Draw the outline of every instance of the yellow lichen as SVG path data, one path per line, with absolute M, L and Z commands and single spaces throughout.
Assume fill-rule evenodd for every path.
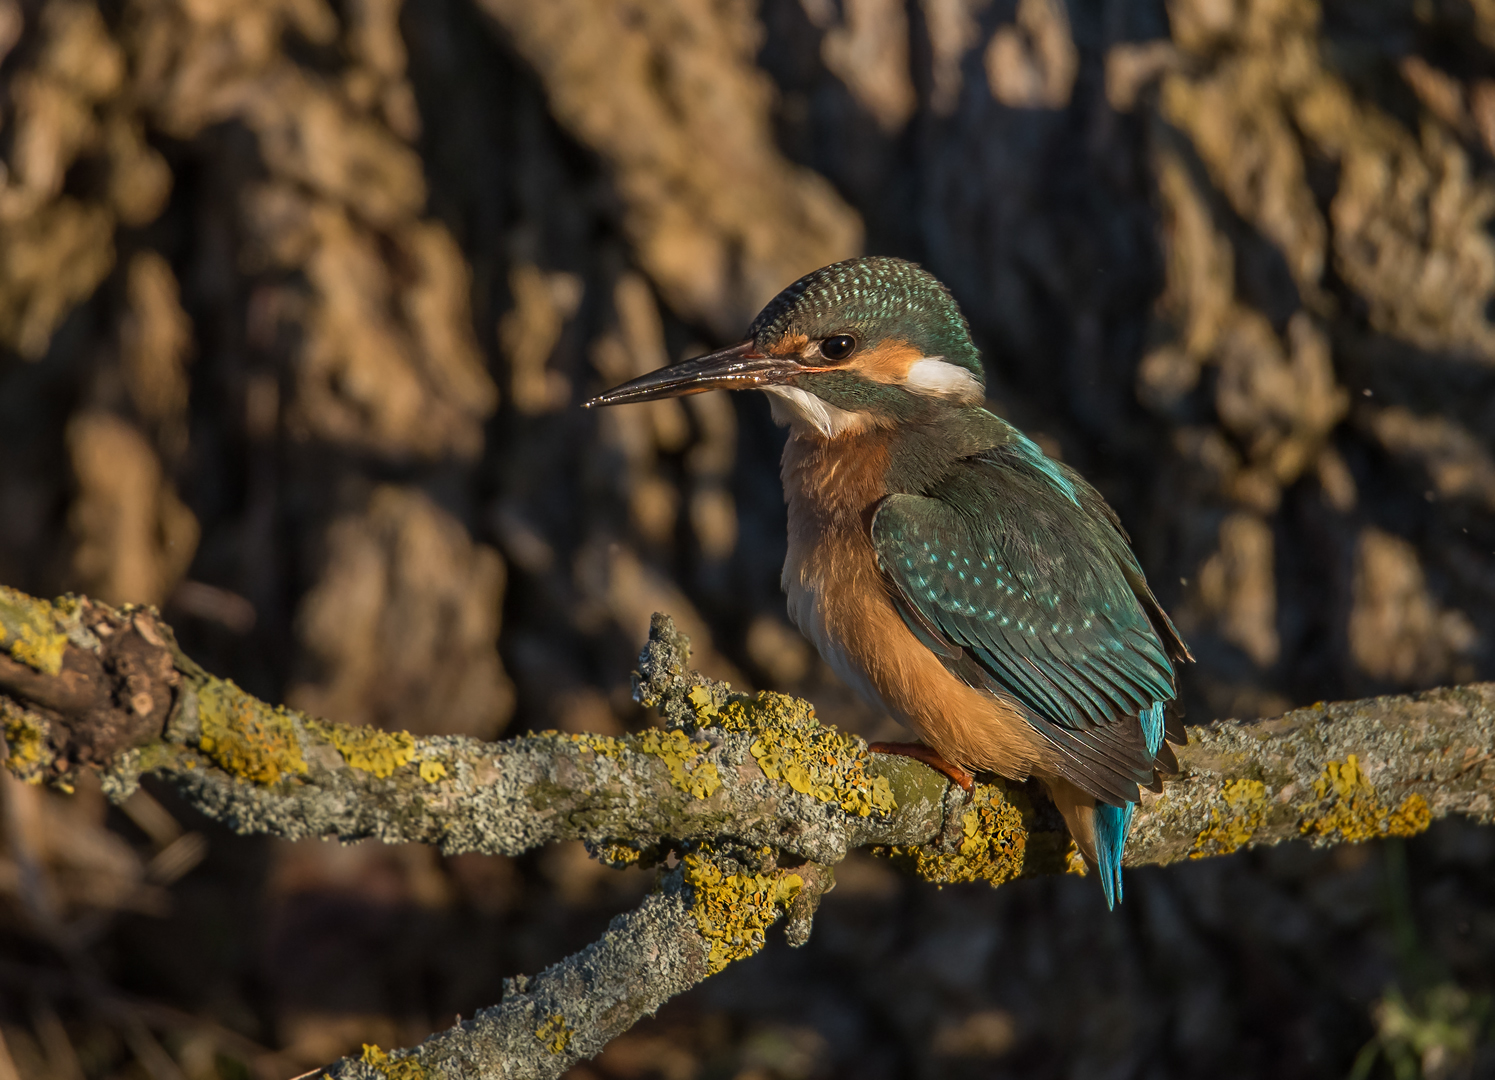
M 1431 821 L 1431 811 L 1423 797 L 1415 793 L 1408 795 L 1395 811 L 1383 804 L 1359 765 L 1357 755 L 1350 754 L 1344 762 L 1332 761 L 1326 764 L 1320 778 L 1314 782 L 1315 802 L 1302 806 L 1301 833 L 1328 837 L 1338 834 L 1345 842 L 1358 842 L 1382 836 L 1412 836 L 1426 829 Z
M 0 585 L 0 646 L 6 649 L 14 659 L 44 674 L 55 675 L 61 672 L 68 637 L 58 623 L 53 604 Z
M 669 770 L 672 786 L 700 798 L 708 798 L 723 786 L 716 765 L 702 759 L 712 748 L 710 743 L 693 741 L 684 731 L 649 729 L 640 734 L 623 739 L 588 733 L 565 733 L 547 731 L 540 734 L 576 745 L 599 756 L 618 760 L 627 752 L 639 752 L 660 758 Z
M 708 798 L 723 785 L 718 772 L 714 763 L 706 762 L 697 766 L 695 771 L 690 774 L 688 792 L 698 798 Z
M 415 749 L 415 738 L 406 731 L 388 732 L 372 727 L 327 723 L 307 718 L 306 725 L 312 733 L 332 744 L 350 768 L 370 773 L 380 779 L 389 777 L 394 771 L 412 760 Z
M 1191 859 L 1232 853 L 1249 842 L 1263 823 L 1267 803 L 1265 783 L 1251 779 L 1237 779 L 1223 785 L 1218 804 L 1211 808 L 1211 824 L 1199 833 L 1190 854 Z
M 686 697 L 693 707 L 697 717 L 704 720 L 715 715 L 717 711 L 712 695 L 705 687 L 699 685 L 692 688 Z
M 1071 838 L 1068 843 L 1064 858 L 1065 873 L 1071 874 L 1082 877 L 1088 876 L 1090 869 L 1077 843 Z
M 1400 837 L 1411 837 L 1424 831 L 1430 826 L 1432 819 L 1432 812 L 1426 800 L 1420 794 L 1412 793 L 1406 797 L 1398 808 L 1388 816 L 1386 831 L 1388 835 Z
M 981 784 L 976 787 L 962 815 L 962 838 L 957 851 L 949 854 L 934 854 L 920 846 L 902 846 L 878 849 L 879 853 L 892 857 L 923 878 L 940 885 L 967 882 L 985 881 L 996 886 L 1023 873 L 1027 851 L 1027 829 L 1022 808 L 1008 796 L 1004 788 L 995 784 Z
M 804 886 L 800 875 L 780 870 L 754 874 L 739 872 L 727 874 L 710 859 L 696 854 L 687 854 L 683 861 L 685 879 L 692 891 L 692 914 L 700 931 L 708 940 L 708 974 L 716 974 L 732 962 L 751 956 L 764 946 L 766 929 L 778 918 L 779 911 L 792 903 Z
M 708 798 L 723 786 L 716 765 L 703 759 L 712 748 L 710 743 L 693 741 L 684 731 L 649 729 L 640 734 L 623 739 L 588 733 L 565 733 L 547 731 L 540 734 L 576 745 L 601 757 L 619 759 L 627 752 L 638 752 L 661 758 L 670 773 L 672 787 L 700 798 Z
M 0 721 L 3 725 L 8 754 L 3 764 L 16 777 L 27 783 L 36 784 L 41 782 L 51 761 L 48 740 L 49 729 L 45 719 L 16 705 L 7 699 L 0 697 Z
M 534 1032 L 536 1038 L 540 1040 L 553 1055 L 559 1055 L 565 1052 L 571 1040 L 573 1031 L 560 1013 L 553 1013 Z
M 134 759 L 128 769 L 143 774 L 155 772 L 168 772 L 178 768 L 189 769 L 194 768 L 196 753 L 175 743 L 159 740 L 154 740 L 127 752 Z
M 728 730 L 758 735 L 749 748 L 767 778 L 784 782 L 796 791 L 835 805 L 857 816 L 888 815 L 896 809 L 896 801 L 886 777 L 868 775 L 865 768 L 869 759 L 864 742 L 818 722 L 809 703 L 786 695 L 765 691 L 750 699 L 737 697 L 721 710 L 711 709 L 713 722 Z
M 228 772 L 260 784 L 273 784 L 285 774 L 306 774 L 308 768 L 301 751 L 292 714 L 283 707 L 272 707 L 247 694 L 230 681 L 213 679 L 199 689 L 197 697 L 201 732 L 198 743 L 200 749 Z
M 625 842 L 608 842 L 595 845 L 591 850 L 592 855 L 601 863 L 614 869 L 622 869 L 640 863 L 644 853 L 641 848 Z
M 389 1080 L 424 1080 L 425 1070 L 414 1055 L 393 1059 L 375 1044 L 364 1044 L 360 1060 L 375 1069 Z
M 600 756 L 617 759 L 627 750 L 627 746 L 622 740 L 609 736 L 588 733 L 564 734 L 552 730 L 541 733 L 571 742 Z
M 636 750 L 661 758 L 669 770 L 672 786 L 700 798 L 708 798 L 723 785 L 714 763 L 702 760 L 711 747 L 709 743 L 694 741 L 682 731 L 649 729 L 634 738 L 633 743 Z
M 422 761 L 419 767 L 419 774 L 422 780 L 429 784 L 433 784 L 447 776 L 447 769 L 441 762 L 428 759 Z

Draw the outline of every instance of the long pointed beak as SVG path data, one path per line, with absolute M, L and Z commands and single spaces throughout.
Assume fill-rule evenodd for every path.
M 660 369 L 618 386 L 584 403 L 586 408 L 627 403 L 643 402 L 719 389 L 751 389 L 781 383 L 803 368 L 791 358 L 765 356 L 756 352 L 752 341 L 745 341 L 722 350 Z

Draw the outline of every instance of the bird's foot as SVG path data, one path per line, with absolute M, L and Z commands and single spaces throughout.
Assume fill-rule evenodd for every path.
M 963 768 L 947 761 L 931 748 L 923 743 L 913 742 L 878 742 L 868 745 L 869 752 L 897 755 L 915 759 L 947 777 L 969 794 L 974 786 L 974 775 Z

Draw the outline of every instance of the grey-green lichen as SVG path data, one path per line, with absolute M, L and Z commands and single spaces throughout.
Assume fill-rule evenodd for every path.
M 707 799 L 723 786 L 715 763 L 706 760 L 706 756 L 713 748 L 710 742 L 693 740 L 685 731 L 678 729 L 648 729 L 640 734 L 621 738 L 586 733 L 564 734 L 552 731 L 542 732 L 541 736 L 574 746 L 604 758 L 622 762 L 628 753 L 638 753 L 657 758 L 665 765 L 672 785 L 675 789 L 701 799 Z
M 1210 824 L 1196 835 L 1190 855 L 1191 859 L 1232 853 L 1249 843 L 1261 827 L 1267 807 L 1267 793 L 1265 784 L 1259 780 L 1243 778 L 1229 781 L 1221 786 L 1218 803 L 1210 808 Z
M 363 1044 L 360 1060 L 366 1065 L 370 1066 L 388 1080 L 425 1080 L 426 1073 L 418 1058 L 414 1055 L 404 1054 L 399 1057 L 393 1057 L 375 1044 Z
M 596 1055 L 608 1042 L 669 1000 L 707 978 L 709 945 L 690 910 L 690 887 L 683 882 L 683 865 L 663 875 L 659 888 L 632 910 L 618 916 L 596 942 L 538 974 L 507 979 L 501 1003 L 481 1009 L 405 1052 L 365 1052 L 329 1065 L 325 1073 L 333 1080 L 413 1080 L 466 1077 L 557 1077 L 579 1061 Z M 399 1074 L 393 1070 L 416 1066 L 422 1071 Z

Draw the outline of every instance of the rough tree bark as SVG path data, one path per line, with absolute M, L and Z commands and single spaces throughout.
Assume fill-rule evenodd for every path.
M 425 1076 L 554 1077 L 670 998 L 763 946 L 767 928 L 783 917 L 791 945 L 807 941 L 817 901 L 834 885 L 833 867 L 851 848 L 868 846 L 934 883 L 986 881 L 1081 869 L 1057 815 L 1032 785 L 985 782 L 970 796 L 910 759 L 868 754 L 865 741 L 819 724 L 809 703 L 768 692 L 749 697 L 688 670 L 689 645 L 667 616 L 656 615 L 634 685 L 639 700 L 660 710 L 663 726 L 624 738 L 546 733 L 496 743 L 344 726 L 259 701 L 188 659 L 153 608 L 113 607 L 75 596 L 48 603 L 0 586 L 0 707 L 9 769 L 24 780 L 65 785 L 75 768 L 99 767 L 111 798 L 126 797 L 147 771 L 168 779 L 202 812 L 245 834 L 435 843 L 444 851 L 516 854 L 554 840 L 582 839 L 596 858 L 612 866 L 661 865 L 660 887 L 587 948 L 533 977 L 510 979 L 502 1001 L 411 1049 L 389 1053 L 373 1046 L 324 1070 L 351 1080 L 424 1080 Z M 1271 720 L 1190 728 L 1178 775 L 1159 796 L 1143 794 L 1127 864 L 1163 864 L 1304 837 L 1317 845 L 1413 834 L 1451 813 L 1489 822 L 1495 798 L 1495 683 L 1303 708 Z

